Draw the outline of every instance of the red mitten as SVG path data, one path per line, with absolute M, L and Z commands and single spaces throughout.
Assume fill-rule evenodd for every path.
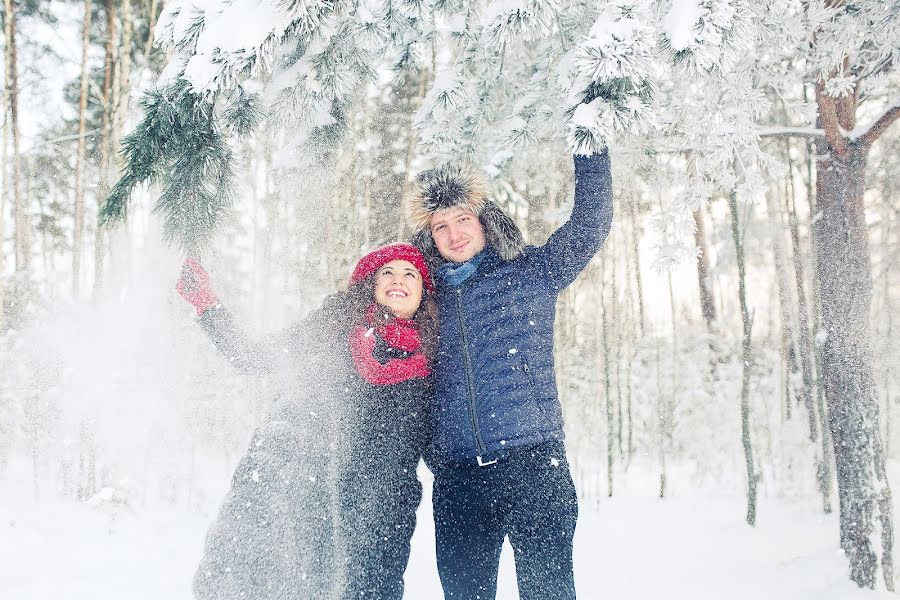
M 209 276 L 203 267 L 194 259 L 188 258 L 183 265 L 180 278 L 176 285 L 176 289 L 181 296 L 196 308 L 198 316 L 203 314 L 207 309 L 217 304 L 218 300 L 211 288 L 209 282 Z

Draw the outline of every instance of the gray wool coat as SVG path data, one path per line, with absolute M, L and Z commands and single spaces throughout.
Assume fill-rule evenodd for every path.
M 349 356 L 341 303 L 331 296 L 320 310 L 283 332 L 256 342 L 247 338 L 222 306 L 211 308 L 198 320 L 217 347 L 235 366 L 248 373 L 270 373 L 278 378 L 282 394 L 264 424 L 254 433 L 247 452 L 236 468 L 229 493 L 208 533 L 204 553 L 194 579 L 194 594 L 201 600 L 340 598 L 401 597 L 404 572 L 422 488 L 415 474 L 418 462 L 428 442 L 430 382 L 418 378 L 393 386 L 371 386 L 360 379 Z

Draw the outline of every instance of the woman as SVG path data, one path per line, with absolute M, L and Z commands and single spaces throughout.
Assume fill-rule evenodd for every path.
M 327 297 L 322 307 L 283 332 L 256 342 L 248 339 L 213 293 L 205 270 L 193 260 L 187 260 L 176 290 L 198 310 L 198 321 L 222 353 L 239 368 L 250 373 L 271 373 L 279 379 L 283 393 L 266 422 L 257 430 L 234 475 L 231 490 L 207 536 L 205 552 L 194 581 L 195 596 L 220 600 L 243 598 L 346 598 L 400 599 L 421 488 L 415 469 L 429 442 L 430 369 L 435 345 L 436 316 L 431 278 L 421 252 L 412 245 L 399 243 L 385 246 L 362 257 L 351 274 L 349 290 Z

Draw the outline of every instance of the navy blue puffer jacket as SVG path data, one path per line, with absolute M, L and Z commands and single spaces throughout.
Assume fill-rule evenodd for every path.
M 571 218 L 540 247 L 527 246 L 520 257 L 506 262 L 489 246 L 476 272 L 457 287 L 438 281 L 437 295 L 440 312 L 439 352 L 434 371 L 435 397 L 432 415 L 435 460 L 442 462 L 468 461 L 480 457 L 486 461 L 512 448 L 527 446 L 563 437 L 563 422 L 554 373 L 554 334 L 555 306 L 559 292 L 574 281 L 603 243 L 610 230 L 613 212 L 609 155 L 604 151 L 601 155 L 575 157 L 575 199 Z

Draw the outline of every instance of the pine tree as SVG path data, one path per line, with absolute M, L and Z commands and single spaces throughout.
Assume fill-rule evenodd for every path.
M 521 5 L 500 6 L 484 2 L 422 4 L 410 1 L 390 2 L 376 9 L 360 3 L 262 3 L 253 19 L 264 25 L 235 41 L 225 35 L 231 23 L 246 18 L 241 5 L 219 2 L 199 8 L 189 1 L 168 4 L 160 19 L 161 43 L 175 54 L 156 88 L 143 101 L 144 120 L 123 142 L 126 170 L 102 209 L 103 222 L 110 223 L 126 217 L 128 200 L 136 184 L 160 183 L 163 189 L 155 208 L 165 216 L 167 236 L 188 251 L 201 249 L 232 201 L 233 171 L 227 140 L 248 135 L 261 123 L 298 130 L 302 154 L 329 160 L 346 127 L 345 117 L 380 64 L 394 69 L 399 77 L 416 69 L 435 68 L 435 75 L 416 118 L 421 151 L 433 161 L 466 158 L 482 161 L 523 143 L 559 138 L 560 123 L 570 121 L 570 143 L 576 151 L 587 152 L 604 147 L 616 135 L 642 133 L 652 124 L 653 87 L 649 78 L 653 36 L 647 2 L 617 2 L 602 13 L 579 1 L 562 7 L 554 0 L 534 0 Z M 436 29 L 438 18 L 449 24 L 449 32 Z M 435 52 L 437 47 L 450 47 L 451 52 Z

